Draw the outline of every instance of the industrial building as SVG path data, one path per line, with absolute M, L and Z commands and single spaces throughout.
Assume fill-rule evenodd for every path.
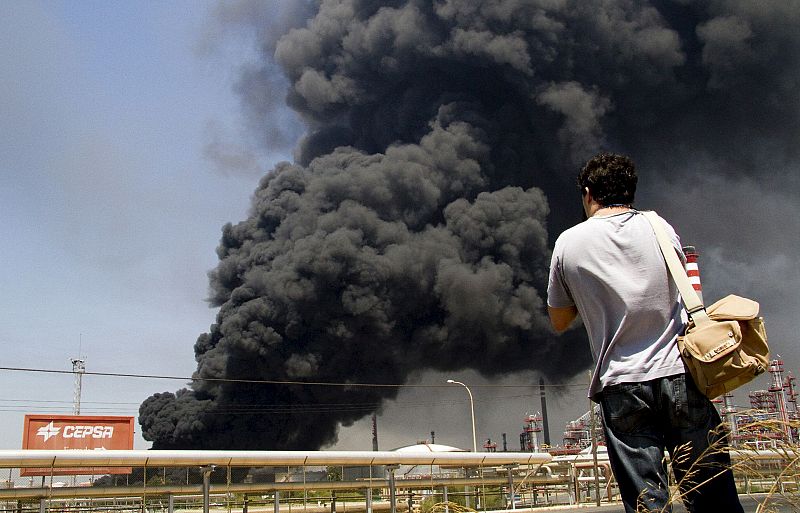
M 732 447 L 747 449 L 775 449 L 800 442 L 800 414 L 797 404 L 796 378 L 789 372 L 784 374 L 784 361 L 778 358 L 771 361 L 768 370 L 771 376 L 769 389 L 748 391 L 749 407 L 745 408 L 735 405 L 733 392 L 726 394 L 712 401 L 718 409 L 724 426 L 730 433 L 730 443 Z M 578 453 L 591 445 L 593 426 L 598 444 L 604 444 L 599 406 L 595 405 L 592 412 L 587 412 L 580 417 L 566 423 L 561 444 L 552 446 L 542 443 L 540 437 L 547 419 L 540 414 L 526 415 L 523 421 L 523 429 L 520 435 L 520 451 L 527 452 L 547 451 L 554 455 Z M 490 446 L 484 445 L 487 450 L 494 450 Z

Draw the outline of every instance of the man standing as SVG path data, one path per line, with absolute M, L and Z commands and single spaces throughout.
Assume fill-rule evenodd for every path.
M 564 332 L 579 315 L 586 329 L 596 365 L 588 395 L 602 406 L 604 431 L 610 460 L 627 513 L 671 510 L 664 450 L 668 450 L 684 502 L 690 512 L 741 512 L 727 452 L 722 450 L 721 420 L 711 401 L 699 392 L 685 369 L 675 342 L 685 328 L 687 318 L 679 293 L 669 274 L 654 233 L 647 219 L 632 207 L 637 181 L 635 166 L 628 157 L 603 153 L 589 160 L 579 174 L 578 183 L 587 220 L 563 232 L 556 241 L 552 258 L 548 290 L 548 309 L 554 330 Z M 670 225 L 662 221 L 681 259 L 685 261 L 677 235 Z

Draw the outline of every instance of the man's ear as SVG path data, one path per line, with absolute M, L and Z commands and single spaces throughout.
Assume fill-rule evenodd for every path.
M 589 215 L 589 208 L 593 200 L 593 197 L 588 187 L 584 187 L 582 191 L 582 195 L 581 200 L 583 212 L 583 220 L 588 219 Z

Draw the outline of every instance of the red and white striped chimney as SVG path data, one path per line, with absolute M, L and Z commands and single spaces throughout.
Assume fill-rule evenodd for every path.
M 699 255 L 694 246 L 685 246 L 682 248 L 686 258 L 686 271 L 690 282 L 702 302 L 703 300 L 699 268 L 697 263 Z

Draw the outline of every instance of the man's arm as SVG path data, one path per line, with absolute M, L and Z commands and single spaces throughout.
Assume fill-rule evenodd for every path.
M 571 324 L 577 316 L 578 312 L 576 306 L 560 307 L 552 307 L 548 306 L 548 311 L 552 327 L 559 333 L 564 332 Z

